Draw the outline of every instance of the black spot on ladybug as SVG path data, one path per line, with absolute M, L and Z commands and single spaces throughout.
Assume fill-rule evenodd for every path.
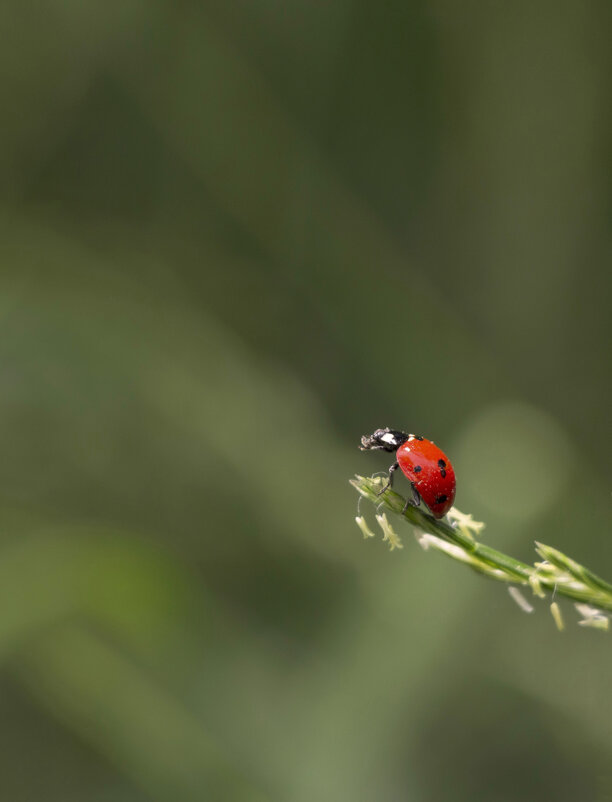
M 440 469 L 440 474 L 442 478 L 445 478 L 446 476 L 446 470 L 443 468 Z
M 448 497 L 444 494 L 443 494 L 436 497 L 435 502 L 437 504 L 441 504 L 447 501 Z
M 415 435 L 415 439 L 419 441 L 423 441 L 425 439 L 421 436 Z
M 444 459 L 439 459 L 438 461 L 438 465 L 440 468 L 444 468 L 446 467 L 446 463 Z
M 414 465 L 413 471 L 416 473 L 418 473 L 422 471 L 422 467 L 419 465 L 415 466 Z

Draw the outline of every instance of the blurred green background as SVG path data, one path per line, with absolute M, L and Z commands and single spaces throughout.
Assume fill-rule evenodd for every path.
M 8 0 L 0 7 L 0 168 L 2 201 L 0 323 L 0 650 L 0 798 L 12 802 L 260 801 L 301 802 L 612 800 L 611 636 L 577 627 L 572 605 L 563 604 L 568 630 L 557 633 L 545 601 L 526 617 L 500 586 L 419 548 L 405 526 L 403 551 L 391 554 L 380 539 L 364 542 L 354 522 L 357 498 L 347 479 L 387 468 L 389 457 L 358 452 L 359 436 L 385 424 L 430 436 L 452 457 L 458 476 L 457 506 L 487 523 L 486 543 L 532 562 L 534 538 L 552 544 L 611 579 L 610 360 L 611 356 L 610 5 L 590 2 L 410 2 L 234 0 L 229 2 Z

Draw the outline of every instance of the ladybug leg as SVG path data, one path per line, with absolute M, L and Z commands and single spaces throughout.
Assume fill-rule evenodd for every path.
M 409 506 L 419 507 L 421 499 L 419 492 L 411 481 L 412 498 L 408 498 L 404 507 L 401 514 L 405 514 Z
M 389 475 L 388 481 L 376 495 L 378 496 L 381 495 L 388 489 L 392 486 L 393 482 L 393 475 L 395 471 L 399 468 L 399 462 L 394 462 L 396 463 L 392 464 L 388 471 Z

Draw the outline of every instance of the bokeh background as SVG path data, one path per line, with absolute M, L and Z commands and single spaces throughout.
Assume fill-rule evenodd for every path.
M 0 321 L 0 788 L 9 802 L 244 802 L 404 802 L 612 799 L 612 636 L 578 627 L 573 606 L 563 604 L 568 629 L 559 634 L 544 601 L 530 617 L 516 607 L 504 588 L 418 546 L 405 526 L 403 551 L 390 553 L 380 539 L 364 541 L 354 522 L 357 499 L 347 479 L 387 468 L 388 457 L 358 451 L 359 436 L 385 424 L 431 436 L 451 455 L 458 475 L 457 506 L 487 523 L 486 542 L 532 562 L 534 538 L 555 545 L 608 578 L 612 577 L 610 436 L 611 250 L 609 5 L 589 2 L 418 2 L 225 0 L 5 1 L 0 8 L 0 190 L 2 203 Z

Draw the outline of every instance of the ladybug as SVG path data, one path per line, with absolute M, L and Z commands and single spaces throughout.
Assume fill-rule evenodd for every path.
M 371 435 L 361 437 L 361 450 L 383 450 L 389 452 L 395 452 L 396 460 L 389 469 L 389 480 L 380 492 L 379 496 L 392 486 L 394 472 L 400 467 L 410 482 L 413 496 L 407 501 L 403 511 L 409 506 L 419 506 L 421 498 L 435 518 L 442 518 L 452 507 L 455 496 L 456 486 L 454 469 L 447 456 L 435 443 L 420 436 L 388 428 L 378 429 Z

